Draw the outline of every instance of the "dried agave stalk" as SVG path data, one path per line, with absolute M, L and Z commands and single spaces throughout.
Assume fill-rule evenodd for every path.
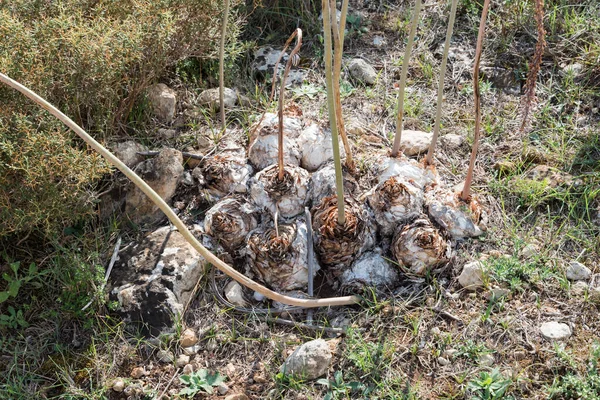
M 324 199 L 318 207 L 313 210 L 313 230 L 315 234 L 317 251 L 320 261 L 324 265 L 337 276 L 350 266 L 355 259 L 367 248 L 373 244 L 372 231 L 362 206 L 350 198 L 346 198 L 345 217 L 346 224 L 342 225 L 337 222 L 338 198 L 332 196 Z
M 472 182 L 475 162 L 479 145 L 480 135 L 481 116 L 480 101 L 479 76 L 479 69 L 486 22 L 488 12 L 490 3 L 490 0 L 485 0 L 482 11 L 478 35 L 474 65 L 473 77 L 475 110 L 475 128 L 473 146 L 466 178 L 463 189 L 461 193 L 461 199 L 464 201 L 468 201 L 471 195 L 470 191 Z
M 398 104 L 398 110 L 396 126 L 396 134 L 394 140 L 391 156 L 393 157 L 397 157 L 399 152 L 402 132 L 402 125 L 404 105 L 404 94 L 408 70 L 409 61 L 416 32 L 421 6 L 421 0 L 416 0 L 415 7 L 411 23 L 411 27 L 403 61 L 399 91 Z
M 444 81 L 449 50 L 455 19 L 458 0 L 452 0 L 451 8 L 444 47 L 439 79 L 437 99 L 436 114 L 434 126 L 434 130 L 431 144 L 425 159 L 425 165 L 431 165 L 433 160 L 433 156 L 437 142 L 440 128 L 441 113 L 442 107 L 443 97 Z
M 432 225 L 428 219 L 423 218 L 417 220 L 410 224 L 398 229 L 392 241 L 392 253 L 400 265 L 408 268 L 410 272 L 419 275 L 423 275 L 430 269 L 446 260 L 449 252 L 449 245 L 440 232 Z
M 257 221 L 254 210 L 247 204 L 235 198 L 227 198 L 216 204 L 212 208 L 207 211 L 204 221 L 204 226 L 205 232 L 209 235 L 228 251 L 232 252 L 238 249 L 245 243 L 246 237 L 251 231 L 257 228 Z
M 370 193 L 367 198 L 375 214 L 375 218 L 381 229 L 383 235 L 391 235 L 399 224 L 415 218 L 422 213 L 424 200 L 423 191 L 411 184 L 393 177 L 377 185 Z
M 546 46 L 545 35 L 546 34 L 543 21 L 544 15 L 544 0 L 534 0 L 535 8 L 535 16 L 537 28 L 538 38 L 533 58 L 530 65 L 531 65 L 526 84 L 523 108 L 523 117 L 520 129 L 521 133 L 524 132 L 527 126 L 531 107 L 535 99 L 535 91 L 537 78 L 540 68 L 544 51 Z
M 260 228 L 252 232 L 248 238 L 247 251 L 249 266 L 258 276 L 261 280 L 274 289 L 280 291 L 287 291 L 295 289 L 305 289 L 308 283 L 308 245 L 307 228 L 304 221 L 300 220 L 287 224 L 279 224 L 278 231 L 273 225 Z
M 337 126 L 336 107 L 334 99 L 333 87 L 332 64 L 332 38 L 330 5 L 328 0 L 322 0 L 322 8 L 324 35 L 325 55 L 325 68 L 327 92 L 328 108 L 332 138 L 334 157 L 334 161 L 336 176 L 336 189 L 338 201 L 336 202 L 337 206 L 337 223 L 343 228 L 346 222 L 342 167 L 341 166 L 341 159 Z
M 296 37 L 296 45 L 290 54 L 285 68 L 280 87 L 279 107 L 278 118 L 279 116 L 278 133 L 278 179 L 283 182 L 284 176 L 284 158 L 283 143 L 284 139 L 283 134 L 283 108 L 284 104 L 285 82 L 292 64 L 297 62 L 297 58 L 296 58 L 302 44 L 302 32 L 300 28 L 297 28 L 292 35 L 291 38 Z
M 331 19 L 334 43 L 333 80 L 333 86 L 336 105 L 336 115 L 339 133 L 343 144 L 346 156 L 346 167 L 351 170 L 354 169 L 354 162 L 352 156 L 351 148 L 346 134 L 342 111 L 340 85 L 340 78 L 341 72 L 346 20 L 349 0 L 344 0 L 342 4 L 339 28 L 337 21 L 337 15 L 333 15 Z M 336 10 L 336 4 L 335 0 L 331 0 L 330 7 L 331 10 Z
M 225 130 L 226 126 L 226 121 L 224 99 L 224 52 L 227 26 L 229 10 L 229 0 L 224 0 L 224 8 L 222 17 L 221 34 L 220 48 L 219 57 L 219 85 L 220 107 L 220 113 L 221 117 L 222 129 Z

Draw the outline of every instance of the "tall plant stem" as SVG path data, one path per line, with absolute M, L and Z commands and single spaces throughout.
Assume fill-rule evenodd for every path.
M 332 66 L 332 38 L 330 5 L 328 0 L 322 0 L 322 9 L 324 32 L 325 58 L 325 67 L 328 107 L 328 111 L 332 136 L 332 144 L 334 156 L 334 160 L 336 180 L 337 201 L 338 217 L 338 224 L 345 225 L 345 209 L 343 179 L 336 117 L 336 110 L 334 98 Z
M 297 28 L 291 36 L 290 38 L 296 37 L 296 45 L 291 52 L 287 62 L 281 82 L 280 87 L 279 107 L 278 116 L 279 122 L 278 129 L 278 178 L 280 182 L 284 179 L 284 157 L 283 144 L 284 140 L 283 129 L 283 117 L 284 103 L 285 85 L 286 79 L 297 54 L 299 51 L 302 44 L 302 32 L 300 28 Z
M 475 55 L 473 75 L 475 111 L 475 126 L 473 146 L 466 178 L 463 189 L 461 193 L 461 200 L 466 201 L 470 200 L 471 191 L 470 191 L 472 182 L 474 167 L 478 149 L 480 137 L 481 114 L 480 103 L 479 74 L 479 69 L 482 50 L 483 41 L 485 33 L 485 26 L 490 3 L 490 0 L 485 0 L 482 11 L 478 35 Z
M 404 106 L 404 95 L 408 70 L 408 67 L 417 26 L 421 7 L 421 0 L 416 0 L 414 12 L 412 18 L 410 31 L 408 41 L 406 46 L 401 75 L 400 88 L 399 86 L 398 109 L 396 128 L 396 134 L 394 140 L 392 151 L 392 156 L 397 158 L 400 147 L 401 140 Z
M 226 128 L 226 118 L 225 114 L 224 93 L 224 61 L 225 45 L 227 25 L 228 20 L 229 8 L 229 0 L 224 0 L 224 8 L 222 17 L 221 34 L 220 48 L 219 59 L 219 85 L 220 107 L 220 111 L 221 121 L 223 132 Z
M 0 81 L 23 94 L 49 112 L 71 129 L 91 147 L 114 165 L 144 193 L 148 196 L 157 207 L 162 211 L 178 230 L 189 244 L 196 249 L 205 260 L 241 284 L 269 298 L 287 305 L 307 307 L 326 307 L 360 303 L 360 298 L 352 296 L 317 299 L 299 299 L 277 293 L 250 279 L 224 262 L 203 246 L 171 208 L 150 186 L 133 171 L 68 117 L 51 104 L 29 89 L 1 73 L 0 74 Z
M 433 137 L 425 159 L 425 165 L 431 165 L 432 163 L 433 157 L 439 134 L 443 99 L 444 85 L 444 81 L 449 50 L 455 19 L 458 0 L 452 0 L 451 8 L 447 30 L 442 61 L 440 70 L 437 99 L 436 113 Z
M 347 136 L 343 119 L 341 100 L 340 83 L 344 42 L 346 20 L 349 0 L 343 0 L 339 27 L 337 21 L 337 15 L 332 16 L 331 20 L 333 33 L 334 50 L 333 73 L 333 80 L 334 96 L 336 104 L 336 115 L 339 133 L 342 140 L 346 155 L 346 165 L 349 169 L 353 169 L 354 165 L 351 149 Z M 335 0 L 331 0 L 330 5 L 331 11 L 336 9 Z

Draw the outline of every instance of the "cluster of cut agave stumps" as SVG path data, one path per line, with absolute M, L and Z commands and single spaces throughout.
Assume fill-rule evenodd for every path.
M 446 264 L 457 241 L 481 235 L 485 229 L 485 214 L 470 192 L 473 164 L 476 156 L 479 124 L 478 69 L 485 16 L 483 12 L 474 69 L 476 133 L 472 156 L 464 187 L 460 193 L 444 186 L 435 169 L 432 158 L 438 134 L 444 72 L 457 2 L 453 0 L 440 79 L 434 137 L 427 156 L 421 162 L 405 157 L 399 147 L 402 130 L 402 106 L 407 67 L 421 2 L 417 0 L 401 76 L 396 138 L 390 156 L 382 154 L 373 156 L 373 181 L 365 184 L 354 168 L 351 149 L 344 129 L 339 91 L 345 24 L 348 1 L 343 0 L 340 21 L 331 17 L 336 2 L 322 0 L 329 129 L 293 116 L 284 116 L 285 79 L 301 47 L 302 33 L 298 28 L 287 42 L 281 54 L 296 37 L 296 44 L 289 57 L 281 79 L 278 114 L 263 115 L 250 133 L 251 141 L 247 154 L 245 150 L 207 158 L 203 166 L 211 194 L 223 197 L 207 211 L 202 225 L 206 244 L 222 257 L 272 289 L 279 292 L 304 291 L 312 280 L 308 272 L 321 270 L 334 288 L 355 292 L 365 287 L 394 288 L 402 275 L 422 276 Z M 275 66 L 271 98 L 275 91 L 279 62 Z M 345 168 L 341 167 L 345 152 Z

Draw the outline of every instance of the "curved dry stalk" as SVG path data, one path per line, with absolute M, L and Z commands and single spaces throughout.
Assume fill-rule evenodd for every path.
M 421 7 L 421 0 L 416 0 L 415 7 L 411 23 L 411 27 L 404 57 L 399 90 L 398 105 L 398 110 L 396 126 L 396 134 L 394 140 L 391 156 L 393 157 L 397 157 L 399 152 L 402 132 L 402 126 L 404 107 L 404 94 L 410 57 L 418 23 L 418 19 Z
M 299 299 L 279 294 L 248 278 L 221 260 L 201 244 L 165 201 L 141 178 L 114 155 L 94 139 L 73 121 L 48 102 L 24 86 L 1 73 L 0 74 L 0 81 L 20 92 L 48 111 L 71 129 L 91 147 L 114 165 L 154 202 L 185 238 L 200 254 L 204 259 L 241 284 L 271 299 L 287 305 L 292 305 L 310 308 L 336 306 L 360 303 L 360 297 L 352 296 L 317 299 Z
M 331 19 L 333 34 L 334 47 L 333 82 L 334 94 L 336 105 L 336 115 L 339 133 L 346 153 L 346 166 L 350 169 L 354 169 L 354 164 L 351 149 L 345 129 L 345 125 L 343 119 L 342 107 L 341 103 L 340 80 L 342 64 L 342 60 L 345 31 L 344 33 L 349 0 L 344 0 L 342 7 L 339 27 L 337 21 L 337 16 L 333 16 Z M 335 0 L 331 0 L 330 9 L 336 9 L 335 4 Z
M 535 93 L 537 77 L 541 66 L 542 59 L 546 45 L 545 36 L 546 32 L 545 31 L 543 22 L 544 14 L 544 0 L 534 0 L 535 6 L 535 16 L 537 28 L 538 38 L 533 58 L 531 62 L 531 68 L 527 78 L 523 108 L 523 117 L 520 129 L 520 133 L 524 132 L 527 126 L 531 107 L 535 99 Z
M 473 146 L 466 178 L 463 189 L 460 196 L 463 201 L 468 201 L 470 197 L 470 191 L 472 182 L 474 166 L 479 145 L 481 118 L 480 98 L 479 79 L 479 69 L 486 22 L 488 12 L 490 3 L 490 0 L 485 0 L 482 11 L 478 35 L 474 64 L 473 77 L 474 91 L 475 113 L 475 128 Z
M 328 108 L 330 123 L 330 127 L 332 135 L 332 142 L 336 179 L 337 204 L 338 212 L 338 224 L 343 226 L 346 223 L 342 167 L 341 164 L 341 157 L 339 147 L 339 141 L 337 128 L 336 107 L 333 89 L 332 60 L 332 33 L 330 21 L 330 5 L 328 0 L 322 0 L 322 9 L 324 33 L 325 57 L 325 68 L 327 92 Z
M 278 180 L 283 182 L 284 176 L 284 166 L 283 137 L 283 111 L 285 87 L 285 82 L 293 63 L 295 63 L 296 58 L 302 44 L 302 30 L 298 27 L 291 36 L 290 39 L 296 37 L 296 45 L 291 52 L 286 65 L 280 86 L 279 108 L 278 117 L 279 121 L 278 142 Z
M 425 165 L 432 165 L 433 157 L 439 134 L 443 97 L 444 81 L 449 50 L 455 19 L 458 0 L 452 0 L 452 2 L 444 49 L 442 63 L 440 68 L 436 112 L 432 141 L 425 159 Z
M 224 99 L 224 52 L 226 35 L 226 31 L 228 19 L 229 9 L 229 0 L 224 0 L 224 8 L 222 17 L 221 36 L 220 46 L 219 61 L 219 85 L 220 107 L 220 112 L 223 132 L 226 128 L 226 121 Z

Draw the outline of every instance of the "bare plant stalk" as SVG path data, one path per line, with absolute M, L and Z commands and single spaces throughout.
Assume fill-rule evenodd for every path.
M 325 58 L 325 68 L 328 106 L 330 125 L 332 136 L 332 144 L 334 156 L 334 160 L 336 179 L 337 202 L 338 216 L 338 224 L 345 225 L 345 208 L 344 195 L 343 178 L 336 117 L 336 110 L 333 87 L 332 62 L 332 38 L 330 5 L 328 0 L 322 0 L 322 9 L 324 32 Z
M 29 89 L 1 73 L 0 74 L 0 81 L 12 88 L 17 90 L 45 109 L 71 129 L 91 147 L 114 165 L 154 202 L 173 224 L 187 241 L 200 253 L 205 260 L 241 284 L 264 295 L 268 298 L 275 300 L 284 304 L 311 308 L 316 307 L 325 307 L 360 303 L 360 298 L 352 296 L 318 299 L 299 299 L 280 294 L 269 289 L 242 274 L 221 260 L 202 245 L 170 207 L 148 184 L 114 155 L 94 139 L 73 121 L 52 105 Z
M 439 134 L 444 88 L 444 81 L 449 50 L 455 19 L 458 0 L 452 0 L 452 2 L 447 31 L 442 61 L 440 71 L 437 99 L 436 112 L 433 137 L 425 159 L 425 165 L 432 165 L 433 157 Z
M 415 8 L 413 14 L 409 36 L 405 51 L 401 76 L 398 101 L 398 110 L 396 128 L 396 134 L 394 140 L 391 156 L 393 157 L 397 157 L 400 147 L 402 129 L 404 106 L 404 94 L 410 57 L 418 23 L 421 6 L 421 0 L 416 0 Z
M 220 46 L 219 61 L 219 85 L 220 107 L 220 114 L 221 118 L 222 128 L 224 131 L 226 128 L 226 118 L 225 114 L 224 93 L 224 62 L 225 44 L 227 24 L 228 20 L 229 8 L 229 0 L 224 0 L 224 8 L 222 17 L 221 36 Z
M 332 25 L 334 46 L 333 79 L 334 94 L 336 105 L 336 115 L 339 133 L 346 153 L 346 166 L 353 170 L 354 164 L 351 149 L 345 129 L 345 125 L 343 119 L 342 107 L 341 102 L 340 81 L 341 71 L 345 31 L 345 25 L 349 0 L 343 0 L 339 27 L 337 21 L 337 15 L 332 15 L 331 21 Z M 331 0 L 329 9 L 336 10 L 335 0 Z
M 544 16 L 544 0 L 534 0 L 535 6 L 535 16 L 537 28 L 538 38 L 533 58 L 530 64 L 531 65 L 526 84 L 525 94 L 523 108 L 523 117 L 520 129 L 520 133 L 524 132 L 528 124 L 528 121 L 532 105 L 535 99 L 535 93 L 537 77 L 541 66 L 542 58 L 546 45 L 545 36 L 546 32 L 545 31 L 543 22 Z
M 485 33 L 485 26 L 490 3 L 490 0 L 485 0 L 482 11 L 478 35 L 475 55 L 473 77 L 474 92 L 475 112 L 475 126 L 473 146 L 466 178 L 463 189 L 461 193 L 461 199 L 464 201 L 469 201 L 471 194 L 470 190 L 472 182 L 474 167 L 478 149 L 480 136 L 481 115 L 480 102 L 479 75 L 479 69 L 482 50 L 483 41 Z
M 284 140 L 283 129 L 283 112 L 284 104 L 285 82 L 293 63 L 296 58 L 302 44 L 302 32 L 300 28 L 297 28 L 292 35 L 291 38 L 296 37 L 296 45 L 290 54 L 283 75 L 280 86 L 279 108 L 278 115 L 279 122 L 278 141 L 278 177 L 279 181 L 283 181 L 284 177 L 284 157 L 283 144 Z

